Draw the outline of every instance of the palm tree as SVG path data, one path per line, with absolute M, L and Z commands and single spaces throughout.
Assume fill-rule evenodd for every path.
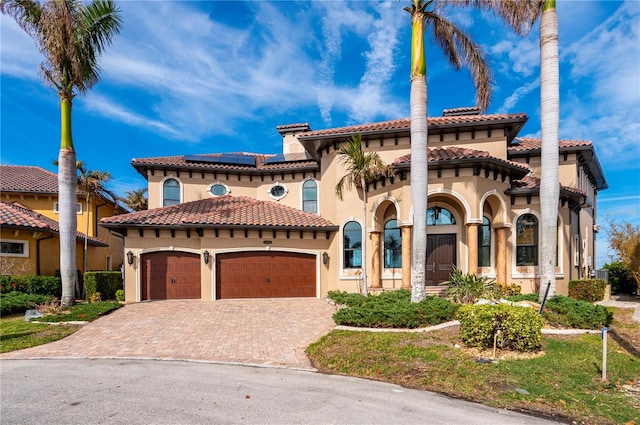
M 44 82 L 55 89 L 60 99 L 61 121 L 61 137 L 58 163 L 60 245 L 60 269 L 62 284 L 61 304 L 71 306 L 74 302 L 74 289 L 76 278 L 76 249 L 75 240 L 77 228 L 76 203 L 77 178 L 76 171 L 76 156 L 72 136 L 71 114 L 73 98 L 78 94 L 85 94 L 99 79 L 98 58 L 119 31 L 121 20 L 118 9 L 112 0 L 93 0 L 88 3 L 78 0 L 0 0 L 0 11 L 13 17 L 21 28 L 33 38 L 44 57 L 41 69 Z
M 335 188 L 336 194 L 342 201 L 345 188 L 350 189 L 354 186 L 362 191 L 363 207 L 363 217 L 362 258 L 363 295 L 368 295 L 366 260 L 367 205 L 367 185 L 379 178 L 384 177 L 389 177 L 395 175 L 394 170 L 383 162 L 375 151 L 365 153 L 362 148 L 362 136 L 359 134 L 348 139 L 346 143 L 341 145 L 338 153 L 338 157 L 341 165 L 345 167 L 347 172 L 338 182 Z
M 543 6 L 540 21 L 540 59 L 541 67 L 540 71 L 541 149 L 540 203 L 541 213 L 541 226 L 540 301 L 544 298 L 548 286 L 548 296 L 554 296 L 556 291 L 556 252 L 558 232 L 557 228 L 559 195 L 559 62 L 558 39 L 558 23 L 555 0 L 539 0 L 535 3 Z
M 112 179 L 109 172 L 87 169 L 82 162 L 78 161 L 78 187 L 85 196 L 87 213 L 84 243 L 84 257 L 83 272 L 87 272 L 87 258 L 88 240 L 90 216 L 92 199 L 96 197 L 105 199 L 109 199 L 115 203 L 116 201 L 116 196 L 104 186 Z M 79 284 L 76 289 L 79 290 Z
M 140 211 L 148 209 L 148 199 L 144 196 L 147 192 L 147 188 L 141 188 L 125 192 L 125 197 L 119 199 L 131 210 L 136 211 Z
M 517 32 L 522 34 L 527 32 L 533 21 L 529 5 L 513 0 L 429 0 L 412 0 L 412 6 L 403 9 L 410 13 L 412 21 L 411 82 L 410 104 L 411 124 L 411 186 L 412 202 L 414 210 L 412 238 L 413 242 L 411 274 L 412 290 L 412 302 L 419 302 L 425 298 L 426 251 L 427 245 L 426 225 L 428 182 L 428 145 L 426 62 L 424 40 L 425 27 L 430 27 L 435 42 L 442 50 L 452 66 L 458 71 L 463 64 L 470 70 L 476 91 L 476 104 L 484 111 L 487 107 L 490 99 L 492 78 L 481 49 L 469 37 L 453 23 L 437 13 L 436 6 L 448 4 L 458 6 L 472 6 L 482 9 L 492 10 Z

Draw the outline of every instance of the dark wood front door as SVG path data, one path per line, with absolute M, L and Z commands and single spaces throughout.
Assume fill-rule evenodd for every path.
M 314 297 L 316 293 L 316 257 L 313 255 L 288 252 L 247 252 L 220 254 L 216 256 L 216 299 L 233 298 L 266 298 L 289 297 Z
M 167 252 L 156 252 L 142 255 L 142 277 L 141 300 L 188 299 L 201 299 L 200 255 L 191 253 L 171 251 Z
M 431 235 L 427 234 L 427 241 L 426 285 L 435 286 L 442 282 L 449 280 L 449 276 L 452 270 L 452 265 L 456 263 L 456 234 L 437 234 Z

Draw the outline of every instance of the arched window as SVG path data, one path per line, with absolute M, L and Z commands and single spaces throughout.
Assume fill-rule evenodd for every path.
M 456 223 L 455 218 L 451 212 L 445 208 L 440 207 L 436 206 L 437 207 L 428 208 L 427 213 L 427 225 L 455 225 Z
M 179 182 L 175 179 L 167 179 L 163 185 L 163 206 L 175 205 L 180 203 L 180 186 Z
M 389 220 L 385 225 L 384 230 L 384 268 L 402 268 L 402 245 L 401 232 L 396 219 L 393 220 Z
M 306 212 L 314 213 L 318 213 L 318 202 L 317 183 L 312 180 L 308 180 L 303 183 L 302 190 L 302 210 Z
M 491 235 L 491 228 L 489 219 L 487 217 L 483 217 L 482 224 L 478 228 L 478 267 L 490 267 Z
M 519 266 L 538 266 L 538 219 L 532 214 L 524 214 L 518 218 L 516 225 L 517 230 L 516 265 Z
M 362 229 L 360 224 L 354 221 L 350 221 L 343 227 L 343 268 L 347 269 L 354 268 L 360 268 L 362 265 Z

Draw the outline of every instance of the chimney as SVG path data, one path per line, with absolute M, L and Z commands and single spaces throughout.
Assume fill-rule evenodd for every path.
M 300 123 L 298 124 L 292 124 L 277 126 L 277 130 L 283 138 L 283 154 L 307 154 L 306 150 L 303 145 L 299 141 L 297 137 L 299 133 L 311 131 L 311 129 L 308 123 Z

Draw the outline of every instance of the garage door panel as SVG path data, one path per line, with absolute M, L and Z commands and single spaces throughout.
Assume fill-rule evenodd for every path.
M 182 252 L 171 251 L 169 252 L 159 252 L 143 254 L 143 259 L 141 300 L 185 299 L 197 299 L 201 297 L 200 255 Z
M 265 298 L 288 297 L 314 297 L 316 293 L 316 261 L 314 255 L 282 252 L 245 252 L 241 253 L 218 254 L 216 262 L 216 298 Z

